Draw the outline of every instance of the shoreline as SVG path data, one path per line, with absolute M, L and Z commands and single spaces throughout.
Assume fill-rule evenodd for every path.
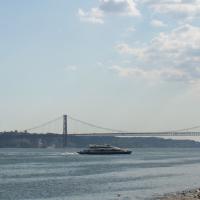
M 154 200 L 195 200 L 200 199 L 200 188 L 196 188 L 196 189 L 185 190 L 181 192 L 178 192 L 165 194 L 161 196 L 155 197 Z

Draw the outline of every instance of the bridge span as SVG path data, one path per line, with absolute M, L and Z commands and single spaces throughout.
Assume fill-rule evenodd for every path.
M 63 135 L 63 146 L 67 146 L 67 136 L 73 134 L 73 135 L 98 136 L 114 136 L 123 137 L 127 136 L 136 137 L 165 137 L 174 136 L 178 137 L 191 136 L 200 136 L 200 125 L 176 130 L 160 131 L 147 131 L 139 132 L 133 131 L 119 130 L 105 127 L 101 126 L 88 122 L 75 118 L 69 115 L 64 115 L 54 119 L 28 129 L 26 129 L 26 132 L 41 133 L 62 133 Z M 48 130 L 44 131 L 44 127 L 52 126 L 52 124 L 56 122 L 60 123 L 59 124 L 60 130 L 56 132 Z M 82 131 L 77 131 L 80 127 L 80 125 L 85 127 Z M 72 128 L 73 124 L 74 122 L 76 125 L 74 129 Z M 61 123 L 62 121 L 62 125 L 61 127 Z M 87 128 L 86 130 L 85 128 L 86 126 Z M 90 129 L 88 129 L 89 126 Z
M 159 137 L 170 136 L 200 136 L 200 132 L 121 132 L 105 133 L 94 133 L 90 132 L 92 133 L 80 133 L 82 134 L 75 133 L 72 135 L 82 136 L 80 135 L 89 136 L 119 136 L 123 137 L 127 136 L 140 137 Z M 68 134 L 71 135 L 73 134 Z

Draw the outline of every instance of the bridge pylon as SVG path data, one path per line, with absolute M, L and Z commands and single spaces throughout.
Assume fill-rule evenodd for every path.
M 67 115 L 63 115 L 63 148 L 66 148 L 67 146 L 67 137 L 68 133 L 67 128 Z

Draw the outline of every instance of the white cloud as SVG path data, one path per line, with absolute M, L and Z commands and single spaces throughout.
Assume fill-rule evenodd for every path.
M 159 20 L 154 19 L 154 20 L 151 21 L 151 25 L 155 27 L 166 27 L 167 25 L 163 22 Z
M 136 2 L 140 3 L 149 4 L 152 9 L 157 12 L 163 14 L 169 14 L 171 15 L 179 18 L 179 17 L 188 19 L 192 19 L 196 17 L 200 17 L 200 1 L 198 0 L 139 0 Z
M 95 23 L 101 24 L 105 23 L 104 22 L 103 18 L 104 16 L 102 11 L 97 8 L 92 8 L 91 11 L 87 12 L 86 12 L 81 9 L 78 10 L 78 14 L 80 18 L 81 21 L 89 22 L 92 23 L 97 24 Z
M 166 12 L 164 13 L 173 12 L 177 12 L 185 14 L 192 14 L 194 15 L 199 13 L 200 11 L 200 7 L 198 6 L 200 6 L 199 2 L 195 1 L 187 1 L 189 2 L 180 1 L 178 2 L 172 1 L 168 3 L 158 3 L 153 6 L 154 9 L 159 12 Z
M 192 52 L 192 50 L 200 50 L 200 27 L 195 27 L 191 25 L 186 24 L 186 25 L 181 26 L 173 30 L 169 33 L 160 33 L 157 37 L 152 40 L 152 48 L 154 47 L 158 49 L 160 51 L 168 53 L 172 53 L 176 55 L 181 57 L 181 59 L 183 58 L 183 54 L 185 55 L 186 52 L 189 53 L 188 51 Z M 191 57 L 193 55 L 187 55 Z
M 141 64 L 142 68 L 146 70 L 147 67 L 153 70 L 153 74 L 157 74 L 162 73 L 160 74 L 165 75 L 168 73 L 175 72 L 180 75 L 179 78 L 182 78 L 183 81 L 192 83 L 200 78 L 200 73 L 199 69 L 200 65 L 199 63 L 200 57 L 200 27 L 196 27 L 191 25 L 186 24 L 175 29 L 168 33 L 160 33 L 148 44 L 142 47 L 132 47 L 125 43 L 119 44 L 116 47 L 119 53 L 133 55 L 135 60 L 136 60 Z M 170 72 L 163 70 L 164 69 L 169 69 L 170 67 Z M 133 71 L 130 72 L 133 73 Z
M 132 67 L 126 68 L 116 65 L 115 65 L 111 67 L 111 69 L 117 72 L 120 76 L 127 77 L 142 78 L 150 81 L 167 80 L 181 80 L 187 76 L 187 74 L 183 71 L 180 69 L 170 68 L 152 69 L 146 69 L 138 67 Z
M 145 48 L 137 48 L 131 47 L 127 44 L 125 43 L 121 43 L 117 45 L 115 46 L 117 47 L 115 47 L 118 52 L 122 54 L 128 54 L 133 55 L 139 58 L 144 58 L 145 50 Z
M 79 16 L 81 21 L 99 24 L 103 24 L 104 22 L 105 15 L 109 14 L 113 14 L 127 16 L 138 16 L 140 15 L 140 11 L 136 8 L 136 5 L 134 1 L 132 0 L 99 0 L 99 2 L 100 2 L 98 7 L 91 8 L 90 11 L 83 11 L 83 9 L 79 8 L 78 13 Z
M 125 15 L 135 16 L 139 16 L 140 14 L 139 10 L 136 7 L 136 5 L 134 1 L 132 0 L 101 0 L 99 8 L 106 13 L 116 14 Z

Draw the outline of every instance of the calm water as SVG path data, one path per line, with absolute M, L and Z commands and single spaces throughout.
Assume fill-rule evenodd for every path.
M 66 151 L 59 149 L 0 149 L 0 200 L 21 200 L 25 199 L 34 200 L 129 200 L 150 198 L 156 195 L 200 186 L 200 149 L 133 149 L 133 155 L 93 156 L 77 155 L 74 148 Z

